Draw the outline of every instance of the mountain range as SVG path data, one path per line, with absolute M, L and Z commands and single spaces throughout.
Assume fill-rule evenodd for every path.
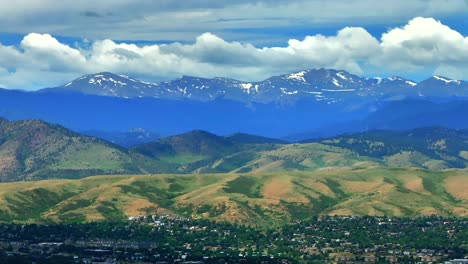
M 128 76 L 115 74 L 107 72 L 86 75 L 58 87 L 42 90 L 61 92 L 72 91 L 87 94 L 128 98 L 143 97 L 170 99 L 186 99 L 200 101 L 210 101 L 221 98 L 246 103 L 292 103 L 297 101 L 306 100 L 327 104 L 342 103 L 351 99 L 366 101 L 373 101 L 381 98 L 404 97 L 468 97 L 468 82 L 448 78 L 440 76 L 434 76 L 419 83 L 411 80 L 396 76 L 385 78 L 376 77 L 372 78 L 360 77 L 341 70 L 321 69 L 305 70 L 293 73 L 271 77 L 259 82 L 249 82 L 226 78 L 214 78 L 210 79 L 190 76 L 183 76 L 175 80 L 153 83 L 138 80 Z
M 419 127 L 440 126 L 456 129 L 468 129 L 468 111 L 467 82 L 435 76 L 418 83 L 400 77 L 380 78 L 364 78 L 343 71 L 319 69 L 298 72 L 269 78 L 261 82 L 244 82 L 223 78 L 206 79 L 186 76 L 173 81 L 154 83 L 143 82 L 130 77 L 106 73 L 86 75 L 59 87 L 42 89 L 34 92 L 0 89 L 0 115 L 11 120 L 37 119 L 64 126 L 72 130 L 98 137 L 126 147 L 148 142 L 156 138 L 197 130 L 205 130 L 216 134 L 227 135 L 241 131 L 245 133 L 297 141 L 313 138 L 321 138 L 376 129 L 405 130 Z

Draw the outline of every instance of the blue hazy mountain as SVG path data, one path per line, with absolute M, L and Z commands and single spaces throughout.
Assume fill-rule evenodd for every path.
M 77 131 L 100 131 L 101 137 L 116 142 L 102 135 L 116 131 L 129 131 L 137 127 L 162 135 L 170 135 L 200 129 L 223 135 L 241 132 L 277 138 L 292 135 L 289 139 L 331 136 L 341 133 L 362 131 L 368 129 L 407 129 L 423 126 L 445 126 L 453 128 L 467 128 L 468 104 L 468 82 L 435 76 L 418 83 L 401 77 L 379 78 L 364 78 L 343 71 L 319 69 L 303 71 L 272 77 L 260 82 L 246 82 L 225 78 L 214 78 L 210 79 L 186 76 L 170 81 L 155 83 L 140 81 L 130 77 L 106 73 L 86 75 L 59 87 L 30 92 L 0 89 L 0 116 L 13 120 L 26 119 L 41 119 L 48 122 L 56 123 Z
M 301 101 L 290 107 L 282 107 L 277 105 L 256 103 L 248 105 L 230 100 L 218 99 L 207 102 L 188 100 L 177 100 L 150 98 L 126 98 L 101 96 L 67 92 L 66 93 L 48 92 L 35 93 L 5 90 L 0 90 L 0 116 L 13 120 L 30 119 L 39 119 L 58 124 L 77 131 L 97 130 L 102 131 L 127 131 L 137 127 L 165 135 L 177 134 L 195 129 L 201 129 L 224 135 L 240 132 L 275 137 L 292 133 L 296 131 L 310 130 L 325 125 L 364 117 L 368 112 L 366 108 L 350 111 L 338 105 L 319 104 L 306 101 Z

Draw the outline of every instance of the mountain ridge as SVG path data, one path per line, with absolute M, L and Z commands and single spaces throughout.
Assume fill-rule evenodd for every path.
M 304 98 L 320 103 L 333 104 L 356 98 L 366 99 L 372 101 L 377 98 L 401 96 L 424 97 L 440 97 L 455 96 L 468 97 L 468 82 L 435 75 L 425 80 L 418 82 L 401 77 L 394 76 L 386 78 L 375 77 L 371 78 L 358 76 L 342 70 L 326 69 L 322 68 L 305 70 L 276 76 L 272 76 L 262 81 L 250 82 L 221 77 L 205 78 L 185 75 L 179 78 L 170 81 L 152 82 L 141 81 L 125 75 L 119 75 L 108 72 L 103 72 L 85 75 L 63 85 L 53 88 L 47 88 L 39 91 L 73 91 L 88 94 L 129 98 L 137 98 L 146 97 L 172 99 L 186 99 L 200 101 L 209 101 L 220 98 L 248 103 L 254 102 L 267 103 L 294 102 Z M 447 88 L 441 91 L 440 87 Z

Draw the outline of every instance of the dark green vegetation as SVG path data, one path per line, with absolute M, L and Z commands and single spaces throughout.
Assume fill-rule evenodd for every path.
M 392 218 L 384 217 L 314 217 L 306 221 L 300 221 L 277 228 L 256 229 L 249 227 L 221 222 L 174 217 L 163 215 L 154 215 L 145 217 L 138 217 L 128 222 L 112 223 L 107 222 L 84 224 L 56 225 L 0 225 L 0 261 L 14 263 L 46 262 L 71 263 L 78 261 L 106 261 L 114 258 L 120 262 L 151 262 L 180 263 L 176 259 L 182 259 L 204 263 L 326 263 L 330 262 L 377 263 L 441 263 L 447 260 L 464 257 L 467 253 L 468 222 L 464 219 L 447 217 Z
M 348 135 L 305 143 L 288 144 L 279 140 L 244 134 L 236 134 L 224 137 L 198 130 L 179 135 L 161 139 L 128 149 L 91 137 L 81 135 L 59 126 L 39 121 L 22 121 L 10 122 L 1 118 L 0 123 L 0 181 L 14 181 L 59 178 L 80 178 L 93 175 L 110 174 L 183 173 L 231 173 L 297 171 L 314 171 L 322 169 L 357 168 L 374 166 L 387 167 L 417 167 L 438 170 L 450 168 L 466 168 L 468 163 L 468 132 L 464 130 L 452 130 L 440 128 L 426 128 L 403 132 L 389 131 L 377 131 Z
M 400 166 L 413 166 L 433 168 L 465 168 L 468 163 L 468 131 L 464 130 L 453 130 L 437 127 L 431 128 L 421 128 L 408 131 L 371 131 L 357 134 L 345 135 L 321 141 L 321 143 L 353 150 L 360 155 L 385 160 L 391 165 Z
M 57 180 L 5 183 L 0 184 L 0 221 L 10 223 L 78 223 L 96 221 L 122 221 L 132 216 L 162 213 L 193 218 L 203 218 L 220 221 L 226 221 L 261 227 L 270 226 L 280 226 L 293 221 L 308 219 L 317 215 L 385 215 L 414 217 L 422 215 L 468 216 L 468 173 L 460 170 L 432 171 L 413 168 L 368 168 L 366 169 L 354 169 L 326 170 L 311 172 L 282 172 L 235 174 L 179 174 L 118 176 L 98 176 L 74 180 Z

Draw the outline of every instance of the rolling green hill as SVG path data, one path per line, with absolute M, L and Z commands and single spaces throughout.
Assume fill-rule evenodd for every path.
M 468 172 L 459 170 L 433 171 L 414 168 L 393 169 L 374 167 L 374 168 L 308 172 L 281 172 L 273 173 L 162 175 L 98 176 L 75 180 L 54 180 L 31 182 L 0 183 L 0 222 L 79 222 L 107 220 L 112 221 L 124 220 L 130 216 L 164 213 L 263 226 L 281 224 L 296 220 L 305 219 L 317 214 L 334 215 L 385 215 L 392 216 L 445 215 L 468 216 Z
M 144 155 L 148 155 L 177 169 L 168 171 L 155 170 L 159 172 L 204 173 L 296 171 L 304 171 L 325 170 L 350 167 L 358 168 L 372 166 L 401 167 L 417 167 L 436 170 L 451 168 L 466 168 L 468 164 L 468 131 L 462 130 L 453 130 L 435 127 L 418 129 L 407 131 L 374 131 L 345 135 L 327 139 L 309 141 L 291 144 L 271 139 L 242 134 L 238 134 L 228 137 L 217 136 L 203 131 L 195 131 L 146 144 L 135 147 L 132 151 Z
M 99 174 L 154 173 L 187 173 L 208 171 L 213 172 L 226 172 L 234 170 L 245 163 L 259 156 L 258 152 L 276 148 L 276 144 L 264 143 L 276 140 L 244 134 L 238 134 L 228 137 L 222 137 L 203 131 L 195 131 L 162 139 L 135 147 L 128 150 L 108 142 L 92 137 L 81 135 L 63 127 L 36 120 L 20 121 L 11 122 L 0 118 L 0 181 L 15 181 L 60 178 L 79 178 Z M 211 165 L 221 159 L 230 160 L 215 168 Z
M 70 177 L 74 178 L 105 173 L 135 173 L 140 172 L 133 159 L 127 150 L 99 139 L 83 136 L 62 127 L 35 120 L 11 122 L 1 118 L 0 123 L 0 181 L 12 181 L 51 178 L 57 177 L 66 178 Z
M 102 140 L 78 134 L 63 127 L 35 120 L 11 122 L 0 118 L 0 181 L 14 181 L 59 178 L 81 178 L 87 176 L 100 174 L 161 173 L 256 173 L 291 171 L 322 171 L 375 166 L 386 167 L 416 167 L 434 170 L 440 170 L 452 168 L 468 168 L 468 132 L 463 130 L 452 130 L 441 128 L 424 128 L 407 131 L 375 131 L 346 135 L 315 141 L 290 144 L 277 140 L 240 133 L 225 137 L 198 130 L 158 140 L 128 149 L 123 148 Z
M 324 144 L 348 149 L 362 156 L 370 157 L 381 160 L 389 166 L 396 166 L 400 167 L 409 166 L 415 166 L 432 169 L 459 168 L 466 168 L 468 164 L 468 130 L 454 130 L 438 127 L 432 127 L 430 128 L 420 128 L 407 131 L 389 131 L 381 130 L 340 136 L 320 141 L 320 143 Z
M 319 214 L 416 216 L 429 214 L 468 216 L 468 173 L 466 169 L 468 152 L 466 131 L 449 130 L 441 128 L 427 128 L 403 132 L 375 131 L 337 137 L 314 142 L 289 144 L 266 138 L 242 134 L 224 137 L 201 131 L 194 131 L 145 144 L 127 150 L 96 138 L 83 136 L 62 127 L 35 120 L 11 122 L 0 118 L 0 181 L 27 181 L 23 182 L 0 183 L 0 222 L 80 222 L 106 220 L 124 220 L 130 216 L 163 213 L 228 221 L 262 226 L 281 224 Z M 88 175 L 100 175 L 84 179 Z M 54 180 L 34 181 L 49 178 Z M 150 173 L 167 173 L 154 175 Z M 128 176 L 120 174 L 136 174 Z
M 196 130 L 186 133 L 157 140 L 131 148 L 130 151 L 135 155 L 140 155 L 150 157 L 155 161 L 165 164 L 165 167 L 159 165 L 146 167 L 148 171 L 163 173 L 171 173 L 175 172 L 182 173 L 221 172 L 230 172 L 238 168 L 248 162 L 259 157 L 263 151 L 279 148 L 283 144 L 274 144 L 283 141 L 245 134 L 237 134 L 226 137 L 215 135 L 205 131 Z

